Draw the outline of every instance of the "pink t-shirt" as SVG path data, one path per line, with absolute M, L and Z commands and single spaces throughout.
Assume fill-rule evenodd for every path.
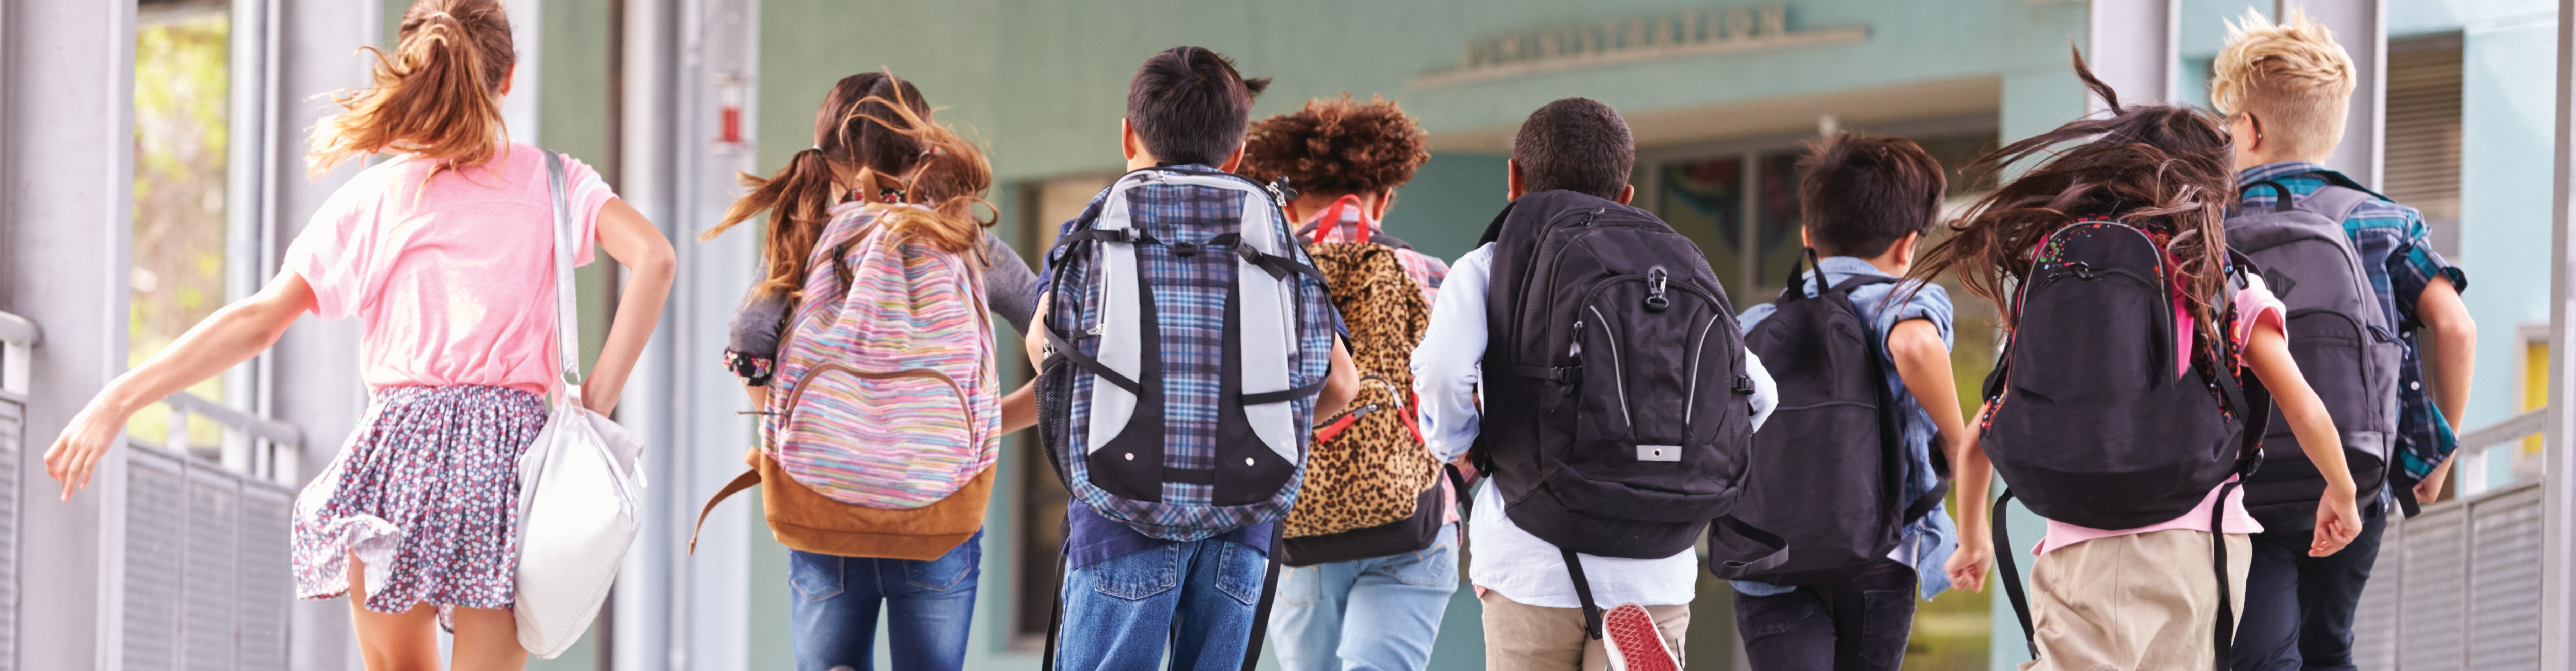
M 371 389 L 401 386 L 486 385 L 547 394 L 555 382 L 556 286 L 551 197 L 541 151 L 513 142 L 487 164 L 433 173 L 434 163 L 402 156 L 366 169 L 333 193 L 291 245 L 282 264 L 310 284 L 316 299 L 313 312 L 323 320 L 357 316 L 366 322 L 361 345 L 362 378 Z M 592 260 L 596 214 L 615 195 L 591 168 L 566 156 L 566 182 L 578 233 L 577 266 Z
M 2219 504 L 2218 497 L 2221 487 L 2212 489 L 2192 511 L 2167 522 L 2132 529 L 2116 530 L 2095 529 L 2049 520 L 2046 534 L 2033 551 L 2034 556 L 2088 540 L 2176 529 L 2209 532 L 2212 507 Z M 2267 287 L 2260 276 L 2248 276 L 2248 286 L 2233 296 L 2233 306 L 2240 317 L 2229 336 L 2242 346 L 2260 324 L 2268 322 L 2286 331 L 2285 306 Z M 2264 529 L 2244 510 L 2242 487 L 2229 491 L 2223 523 L 2224 533 L 2243 534 L 2259 533 Z M 2176 351 L 2191 352 L 2190 336 L 2197 324 L 2187 312 L 2177 310 L 2177 328 L 2184 339 Z M 2189 372 L 2187 363 L 2179 374 Z

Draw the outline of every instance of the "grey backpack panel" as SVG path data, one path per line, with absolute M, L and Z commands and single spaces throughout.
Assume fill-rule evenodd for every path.
M 2293 198 L 2287 188 L 2271 181 L 2245 185 L 2247 189 L 2273 189 L 2283 197 L 2261 211 L 2240 212 L 2225 221 L 2228 244 L 2260 266 L 2266 284 L 2286 306 L 2288 346 L 2308 382 L 2322 400 L 2339 433 L 2354 480 L 2365 497 L 2375 493 L 2386 476 L 2397 425 L 2399 368 L 2403 350 L 2342 223 L 2355 209 L 2376 196 L 2330 174 L 2331 183 L 2303 198 Z M 2324 480 L 2305 456 L 2288 423 L 2276 415 L 2264 443 L 2265 462 L 2247 485 L 2246 504 L 2271 527 L 2276 520 L 2297 529 L 2311 525 L 2314 505 L 2324 490 Z

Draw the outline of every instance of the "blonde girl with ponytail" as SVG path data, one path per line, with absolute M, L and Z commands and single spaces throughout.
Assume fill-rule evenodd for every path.
M 766 407 L 778 343 L 813 264 L 840 261 L 813 249 L 827 224 L 837 220 L 872 217 L 867 225 L 892 227 L 929 246 L 981 260 L 988 309 L 1025 333 L 1035 302 L 1035 276 L 1022 259 L 988 231 L 990 206 L 982 198 L 993 178 L 980 148 L 930 120 L 932 111 L 911 82 L 873 71 L 843 78 L 828 92 L 816 117 L 813 144 L 770 177 L 742 176 L 748 192 L 702 240 L 765 214 L 764 273 L 733 319 L 725 365 L 739 376 L 755 407 Z M 845 556 L 791 549 L 791 624 L 797 669 L 870 668 L 879 609 L 886 611 L 892 668 L 939 671 L 961 669 L 980 575 L 981 531 L 933 560 L 901 559 L 891 546 L 883 556 Z M 1023 429 L 1036 421 L 1033 396 L 1025 386 L 1002 400 L 1002 431 Z
M 499 0 L 420 0 L 404 13 L 394 53 L 377 52 L 372 86 L 334 96 L 344 110 L 314 126 L 307 162 L 316 176 L 357 158 L 384 156 L 334 192 L 294 239 L 277 274 L 261 292 L 217 311 L 160 354 L 114 381 L 71 422 L 45 456 L 66 500 L 88 480 L 132 412 L 268 349 L 299 315 L 364 320 L 359 371 L 372 396 L 369 410 L 342 450 L 300 495 L 293 518 L 293 569 L 300 598 L 348 597 L 364 663 L 376 671 L 441 668 L 436 636 L 442 619 L 452 626 L 455 669 L 519 669 L 525 662 L 512 615 L 516 556 L 517 460 L 547 421 L 549 393 L 560 392 L 554 346 L 557 324 L 553 210 L 543 149 L 510 141 L 499 111 L 515 66 L 508 17 Z M 565 168 L 582 264 L 602 249 L 627 269 L 617 318 L 581 392 L 591 410 L 610 412 L 657 319 L 674 277 L 674 253 L 662 232 L 614 195 L 592 169 L 567 157 Z

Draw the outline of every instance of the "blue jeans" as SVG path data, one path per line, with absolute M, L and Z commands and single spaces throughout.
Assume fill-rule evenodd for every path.
M 939 558 L 931 561 L 844 557 L 791 550 L 791 617 L 795 655 L 799 671 L 826 671 L 838 665 L 869 671 L 880 604 L 889 612 L 890 658 L 894 669 L 952 671 L 962 668 L 980 572 L 980 532 Z
M 1251 547 L 1224 541 L 1204 540 L 1169 545 L 1104 560 L 1070 571 L 1064 584 L 1064 609 L 1055 666 L 1059 671 L 1150 671 L 1158 666 L 1168 644 L 1173 670 L 1235 671 L 1241 667 L 1266 569 L 1267 557 Z
M 1416 552 L 1384 557 L 1282 569 L 1270 625 L 1270 639 L 1283 668 L 1289 671 L 1419 671 L 1427 665 L 1445 610 L 1458 586 L 1455 524 L 1442 527 L 1435 545 Z
M 1738 629 L 1750 667 L 1763 671 L 1897 671 L 1901 666 L 1916 605 L 1918 575 L 1914 568 L 1884 559 L 1839 585 L 1800 587 L 1786 594 L 1763 596 L 1734 593 Z
M 2313 536 L 2313 526 L 2273 529 L 2252 536 L 2253 553 L 2245 583 L 2244 607 L 2234 642 L 2232 665 L 2238 671 L 2351 671 L 2357 667 L 2352 652 L 2354 616 L 2360 596 L 2374 566 L 2386 526 L 2388 505 L 2363 505 L 2363 530 L 2341 551 L 2323 558 L 2306 556 Z

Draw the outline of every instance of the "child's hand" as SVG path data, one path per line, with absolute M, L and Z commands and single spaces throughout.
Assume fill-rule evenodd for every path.
M 2340 551 L 2357 536 L 2362 527 L 2353 494 L 2337 493 L 2331 487 L 2323 497 L 2317 510 L 2317 520 L 2309 553 L 2313 557 L 2325 557 Z
M 1963 541 L 1947 561 L 1945 569 L 1954 587 L 1972 592 L 1981 592 L 1992 563 L 1994 551 L 1989 541 Z

